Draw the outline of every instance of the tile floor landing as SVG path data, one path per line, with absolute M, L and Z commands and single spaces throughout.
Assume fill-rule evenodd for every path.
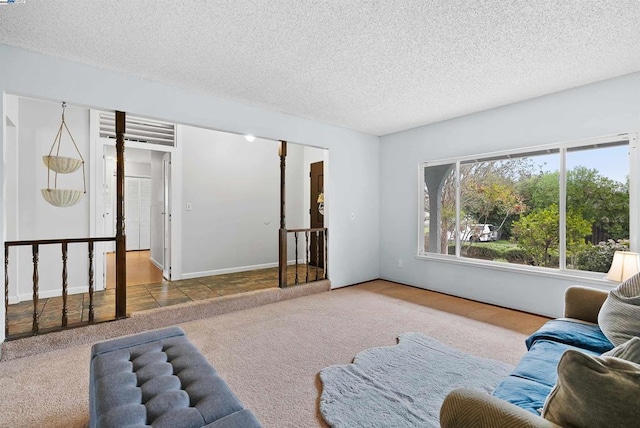
M 127 312 L 130 313 L 194 301 L 209 299 L 256 290 L 278 287 L 278 268 L 265 269 L 191 279 L 176 281 L 164 281 L 155 283 L 127 286 Z M 34 308 L 32 301 L 24 301 L 8 306 L 9 339 L 31 335 Z M 62 297 L 39 298 L 38 311 L 40 333 L 58 330 L 62 323 Z M 67 296 L 68 326 L 82 325 L 88 322 L 90 301 L 88 293 L 81 293 Z M 108 289 L 103 291 L 95 292 L 93 301 L 95 322 L 114 320 L 115 308 L 115 289 Z M 295 267 L 289 266 L 287 274 L 287 285 L 295 285 Z M 298 265 L 299 283 L 304 283 L 306 278 L 306 265 Z M 316 268 L 309 266 L 309 282 L 314 281 L 316 277 Z M 324 270 L 318 269 L 318 278 L 322 279 Z

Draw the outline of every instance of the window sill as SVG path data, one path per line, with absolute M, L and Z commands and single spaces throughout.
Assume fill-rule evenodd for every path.
M 605 279 L 603 273 L 569 270 L 562 271 L 558 269 L 520 265 L 479 259 L 461 258 L 452 255 L 430 254 L 419 254 L 414 257 L 419 260 L 427 260 L 454 264 L 500 271 L 506 271 L 530 275 L 534 275 L 565 280 L 572 280 L 584 284 L 586 283 L 600 286 L 606 288 L 613 288 L 619 284 Z

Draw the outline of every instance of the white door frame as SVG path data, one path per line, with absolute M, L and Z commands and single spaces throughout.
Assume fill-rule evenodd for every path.
M 125 146 L 125 156 L 127 148 L 165 152 L 171 153 L 170 174 L 171 178 L 169 191 L 170 199 L 170 216 L 171 220 L 170 237 L 170 252 L 171 280 L 178 280 L 182 278 L 181 254 L 181 212 L 182 194 L 181 190 L 182 176 L 181 148 L 178 138 L 178 126 L 175 128 L 175 143 L 173 147 L 154 144 L 126 141 Z M 99 111 L 90 109 L 90 121 L 89 132 L 91 143 L 89 149 L 89 173 L 90 225 L 89 236 L 96 237 L 104 236 L 105 225 L 104 176 L 104 145 L 115 146 L 115 141 L 107 138 L 100 138 L 99 127 Z M 106 286 L 106 264 L 105 249 L 110 246 L 103 246 L 103 251 L 95 251 L 95 290 L 103 290 Z
M 163 220 L 163 243 L 162 247 L 163 261 L 162 269 L 164 278 L 166 279 L 171 280 L 172 269 L 171 262 L 171 244 L 170 246 L 172 220 L 171 217 L 171 193 L 170 189 L 171 183 L 171 152 L 163 153 L 162 164 L 163 196 L 163 206 L 162 210 Z

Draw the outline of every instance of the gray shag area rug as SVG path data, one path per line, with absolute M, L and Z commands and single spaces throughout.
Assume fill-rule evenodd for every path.
M 320 372 L 323 388 L 320 400 L 320 412 L 327 423 L 334 428 L 350 427 L 439 427 L 439 411 L 446 394 L 456 387 L 467 387 L 492 392 L 500 381 L 512 370 L 513 366 L 497 361 L 463 353 L 436 340 L 418 333 L 404 333 L 399 336 L 399 345 L 367 349 L 357 354 L 352 364 L 330 366 Z

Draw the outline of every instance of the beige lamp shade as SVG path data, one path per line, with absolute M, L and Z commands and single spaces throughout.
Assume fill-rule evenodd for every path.
M 640 254 L 633 252 L 615 251 L 610 269 L 606 275 L 606 279 L 617 282 L 623 282 L 640 271 Z
M 84 194 L 83 190 L 59 189 L 41 189 L 42 194 L 45 200 L 52 205 L 63 208 L 72 206 L 76 204 L 83 198 Z
M 68 157 L 54 156 L 48 155 L 50 156 L 43 156 L 43 161 L 48 168 L 56 173 L 67 174 L 74 172 L 82 166 L 83 162 L 81 159 L 70 158 Z

